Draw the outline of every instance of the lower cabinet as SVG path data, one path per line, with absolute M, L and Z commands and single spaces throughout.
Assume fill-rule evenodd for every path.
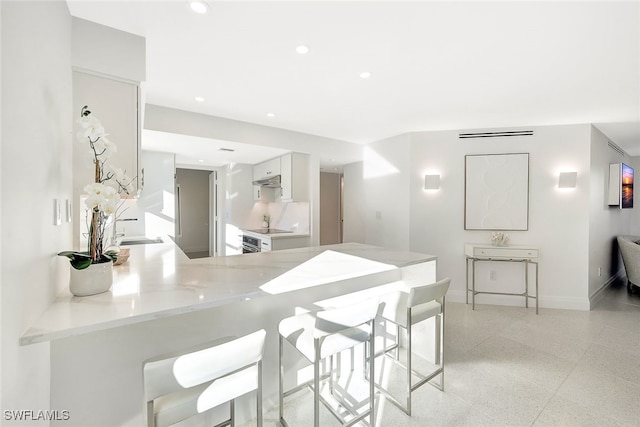
M 261 251 L 266 252 L 274 250 L 279 250 L 306 247 L 310 245 L 310 236 L 302 236 L 300 237 L 296 237 L 278 238 L 274 239 L 267 237 L 261 237 Z

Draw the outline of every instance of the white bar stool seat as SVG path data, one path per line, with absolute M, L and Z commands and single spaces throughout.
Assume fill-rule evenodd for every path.
M 143 363 L 143 378 L 147 425 L 151 427 L 172 425 L 230 401 L 230 417 L 217 426 L 235 425 L 234 412 L 234 399 L 253 391 L 257 391 L 257 425 L 262 427 L 262 358 L 266 334 L 266 330 L 261 330 L 239 338 L 225 338 L 212 343 L 206 348 L 181 354 L 174 353 L 150 359 Z
M 389 351 L 396 350 L 396 360 L 399 360 L 399 333 L 400 327 L 406 331 L 406 363 L 405 367 L 407 374 L 407 397 L 405 406 L 380 385 L 376 384 L 384 396 L 407 414 L 411 415 L 411 393 L 437 376 L 441 376 L 439 385 L 432 384 L 444 392 L 444 330 L 445 296 L 450 284 L 450 279 L 446 278 L 437 282 L 423 285 L 412 286 L 406 291 L 398 291 L 381 297 L 384 307 L 381 317 L 386 321 L 393 323 L 397 326 L 396 342 L 392 347 L 382 349 L 385 356 Z M 436 317 L 435 338 L 435 363 L 438 367 L 430 373 L 422 374 L 412 369 L 412 326 L 433 317 Z M 417 383 L 412 384 L 412 374 L 421 378 Z
M 346 406 L 342 405 L 354 418 L 347 421 L 320 395 L 320 380 L 329 377 L 331 388 L 333 383 L 333 365 L 332 356 L 361 344 L 368 344 L 369 354 L 374 354 L 374 321 L 377 315 L 379 304 L 377 300 L 367 300 L 358 304 L 311 313 L 306 313 L 284 319 L 279 323 L 279 364 L 280 368 L 279 385 L 279 411 L 280 421 L 283 426 L 288 426 L 284 416 L 284 398 L 306 387 L 311 388 L 314 394 L 314 426 L 319 427 L 319 403 L 322 402 L 337 419 L 345 426 L 353 425 L 369 416 L 371 426 L 374 425 L 375 410 L 374 399 L 375 393 L 373 381 L 369 381 L 369 407 L 367 411 L 357 414 L 353 412 Z M 289 342 L 314 368 L 314 378 L 310 381 L 299 385 L 287 391 L 284 390 L 284 384 L 283 345 L 284 341 Z M 331 357 L 330 366 L 330 373 L 324 375 L 320 374 L 320 362 L 327 357 Z M 370 372 L 372 375 L 374 366 L 370 363 Z

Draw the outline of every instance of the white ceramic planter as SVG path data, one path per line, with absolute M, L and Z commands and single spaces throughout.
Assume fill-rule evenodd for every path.
M 86 296 L 93 295 L 105 292 L 111 288 L 113 281 L 113 262 L 104 262 L 106 263 L 91 264 L 87 269 L 78 270 L 71 266 L 69 288 L 71 293 L 76 296 Z

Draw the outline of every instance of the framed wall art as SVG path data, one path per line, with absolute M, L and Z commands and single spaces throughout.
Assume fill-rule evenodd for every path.
M 516 153 L 509 154 L 465 155 L 465 230 L 528 230 L 529 186 L 529 153 Z
M 633 189 L 634 185 L 634 169 L 631 167 L 623 163 L 617 163 L 613 164 L 610 164 L 609 185 L 609 189 L 608 206 L 618 206 L 622 209 L 633 208 L 633 203 L 634 193 Z

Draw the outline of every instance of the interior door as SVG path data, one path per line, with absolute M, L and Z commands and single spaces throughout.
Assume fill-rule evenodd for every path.
M 209 192 L 210 190 L 209 205 L 210 224 L 209 231 L 209 256 L 219 256 L 218 245 L 218 233 L 219 229 L 218 210 L 218 188 L 217 171 L 212 171 L 209 176 Z

